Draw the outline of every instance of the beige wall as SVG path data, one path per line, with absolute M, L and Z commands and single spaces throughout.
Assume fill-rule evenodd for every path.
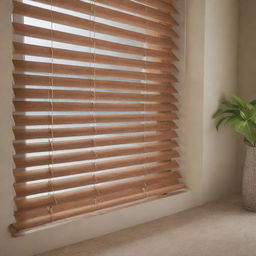
M 239 95 L 247 100 L 256 99 L 256 0 L 240 0 L 239 3 L 240 18 L 239 35 L 239 74 L 238 78 L 239 90 Z M 239 158 L 239 171 L 241 172 L 243 166 L 245 153 L 245 145 L 240 137 Z
M 182 73 L 178 87 L 180 91 L 180 135 L 182 172 L 189 189 L 187 193 L 117 211 L 100 216 L 87 218 L 50 229 L 40 231 L 17 238 L 12 238 L 7 231 L 7 225 L 14 221 L 12 214 L 14 209 L 12 198 L 14 194 L 12 187 L 13 179 L 11 174 L 13 166 L 12 157 L 12 121 L 11 116 L 12 110 L 11 43 L 11 26 L 10 22 L 11 0 L 0 0 L 0 33 L 1 37 L 0 50 L 0 132 L 0 164 L 0 256 L 27 256 L 76 242 L 148 221 L 183 210 L 234 192 L 237 188 L 235 172 L 236 155 L 236 141 L 233 133 L 227 129 L 217 136 L 210 116 L 217 106 L 219 98 L 223 93 L 229 93 L 235 91 L 236 67 L 237 0 L 225 0 L 223 6 L 223 0 L 187 0 L 187 17 L 186 47 L 180 52 Z M 185 16 L 182 2 L 180 8 Z
M 239 92 L 241 96 L 249 100 L 256 99 L 256 0 L 240 0 L 240 26 L 239 49 Z
M 204 63 L 204 40 L 205 6 L 205 0 L 197 0 L 195 1 L 186 1 L 186 20 L 185 55 L 186 57 L 184 61 L 184 78 L 179 85 L 181 108 L 180 114 L 181 120 L 179 124 L 180 128 L 180 139 L 183 173 L 186 185 L 191 189 L 196 202 L 201 203 L 202 192 L 203 152 L 203 89 L 204 85 L 203 81 Z
M 238 192 L 240 187 L 240 176 L 237 170 L 237 159 L 238 143 L 236 135 L 228 128 L 224 128 L 220 133 L 216 133 L 215 124 L 211 117 L 217 108 L 220 100 L 223 96 L 237 93 L 238 65 L 238 38 L 239 16 L 239 0 L 194 0 L 192 1 L 187 1 L 187 40 L 186 70 L 184 87 L 182 87 L 183 99 L 182 97 L 184 115 L 182 124 L 183 152 L 187 183 L 191 188 L 200 200 L 201 203 L 216 199 L 232 193 Z
M 238 191 L 239 183 L 239 177 L 237 174 L 237 156 L 237 140 L 234 132 L 225 127 L 218 134 L 214 126 L 214 121 L 210 118 L 217 108 L 220 100 L 223 96 L 228 96 L 237 92 L 237 88 L 238 56 L 237 52 L 238 48 L 238 6 L 238 0 L 208 0 L 206 3 L 205 40 L 204 71 L 204 96 L 203 121 L 204 133 L 203 150 L 204 154 L 203 161 L 203 191 L 203 201 L 207 201 L 226 194 L 233 189 Z

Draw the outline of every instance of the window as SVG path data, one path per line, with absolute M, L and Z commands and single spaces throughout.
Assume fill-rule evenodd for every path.
M 176 132 L 177 111 L 174 85 L 176 81 L 175 75 L 178 71 L 175 64 L 178 60 L 172 51 L 178 49 L 172 39 L 178 36 L 174 28 L 178 25 L 172 15 L 178 13 L 170 1 L 156 0 L 82 0 L 25 0 L 14 1 L 13 18 L 14 40 L 14 116 L 15 152 L 14 160 L 16 167 L 14 171 L 15 183 L 16 223 L 9 226 L 13 235 L 17 235 L 40 226 L 74 217 L 102 212 L 171 195 L 183 191 L 185 186 L 180 180 L 176 159 L 179 155 L 177 151 Z

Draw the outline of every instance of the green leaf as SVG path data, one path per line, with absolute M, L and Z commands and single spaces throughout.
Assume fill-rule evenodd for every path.
M 247 104 L 244 100 L 236 96 L 232 96 L 230 101 L 224 100 L 221 105 L 221 107 L 214 113 L 213 118 L 217 118 L 219 119 L 216 125 L 216 129 L 219 130 L 219 127 L 224 123 L 222 122 L 227 122 L 233 127 L 235 131 L 242 135 L 245 139 L 247 141 L 253 145 L 256 145 L 256 100 L 253 101 Z
M 256 126 L 256 110 L 255 113 L 254 112 L 250 119 Z
M 233 95 L 231 98 L 233 101 L 241 107 L 244 108 L 246 108 L 246 104 L 244 100 L 237 96 Z
M 216 118 L 221 115 L 222 115 L 224 110 L 222 109 L 218 109 L 212 116 L 212 118 Z
M 243 113 L 245 112 L 241 110 L 240 112 L 240 116 L 245 120 L 247 120 L 247 117 L 245 113 Z
M 252 111 L 256 108 L 255 107 L 254 105 L 249 103 L 248 105 L 247 103 L 247 106 L 248 110 Z
M 255 144 L 256 142 L 256 128 L 255 124 L 254 124 L 250 121 L 246 120 L 246 121 L 241 118 L 236 116 L 237 117 L 233 117 L 227 121 L 228 123 L 232 125 L 236 132 L 237 132 L 244 136 L 251 144 Z
M 218 117 L 224 114 L 230 114 L 239 115 L 240 113 L 238 109 L 228 109 L 226 110 L 222 109 L 218 109 L 212 116 L 213 119 Z
M 256 106 L 256 100 L 254 100 L 250 102 L 250 104 Z
M 240 111 L 235 109 L 230 109 L 223 111 L 224 114 L 228 113 L 236 115 L 239 115 L 240 113 Z
M 239 109 L 239 105 L 231 103 L 231 102 L 225 100 L 225 101 L 222 102 L 222 106 L 223 105 L 228 108 L 232 108 Z
M 231 118 L 231 116 L 227 116 L 222 118 L 217 122 L 216 126 L 216 130 L 219 131 L 219 128 L 222 123 L 226 120 Z

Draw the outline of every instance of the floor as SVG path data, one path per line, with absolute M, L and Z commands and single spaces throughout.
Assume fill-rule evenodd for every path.
M 45 254 L 39 256 L 225 256 L 256 256 L 256 213 L 248 212 L 242 209 L 240 197 L 233 197 L 232 198 L 209 204 L 154 221 L 131 228 L 73 245 L 62 248 Z

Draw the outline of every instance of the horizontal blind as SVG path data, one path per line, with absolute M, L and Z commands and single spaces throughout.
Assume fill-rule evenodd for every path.
M 178 71 L 176 64 L 178 60 L 173 51 L 179 48 L 174 42 L 178 35 L 175 28 L 179 25 L 172 15 L 179 15 L 171 1 L 155 0 L 36 0 L 13 1 L 14 97 L 14 144 L 15 152 L 14 161 L 16 166 L 14 170 L 15 184 L 16 222 L 9 227 L 13 235 L 18 235 L 25 231 L 62 220 L 126 206 L 182 192 L 185 186 L 180 180 L 176 158 L 180 156 L 177 151 L 176 133 L 177 107 L 176 90 L 173 84 L 177 82 L 176 75 Z

